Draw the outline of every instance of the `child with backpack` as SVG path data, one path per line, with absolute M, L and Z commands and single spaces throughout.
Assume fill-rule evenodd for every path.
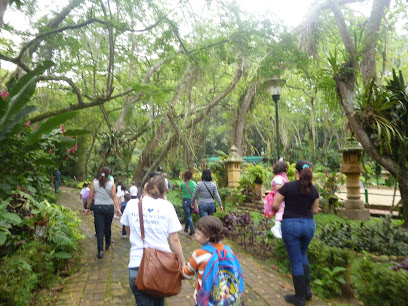
M 273 172 L 275 175 L 271 183 L 271 192 L 265 199 L 264 208 L 264 212 L 267 218 L 271 217 L 275 214 L 275 225 L 270 229 L 275 237 L 281 239 L 282 237 L 281 224 L 283 217 L 284 210 L 285 204 L 283 200 L 277 212 L 272 210 L 272 205 L 275 197 L 278 192 L 288 180 L 287 176 L 288 166 L 286 162 L 282 159 L 281 159 L 273 165 Z
M 224 233 L 224 228 L 222 223 L 216 216 L 206 216 L 199 219 L 195 226 L 195 236 L 197 240 L 203 247 L 194 250 L 192 255 L 188 263 L 182 271 L 182 278 L 191 279 L 197 274 L 197 280 L 194 297 L 197 306 L 212 305 L 244 305 L 244 284 L 241 267 L 238 260 L 232 252 L 231 248 L 221 243 Z
M 83 187 L 80 192 L 80 200 L 82 200 L 83 206 L 83 211 L 85 212 L 89 211 L 86 208 L 87 203 L 89 196 L 90 191 L 89 184 L 86 182 L 84 182 Z

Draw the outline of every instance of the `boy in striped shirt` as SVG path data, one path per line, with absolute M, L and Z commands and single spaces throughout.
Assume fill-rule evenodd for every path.
M 224 235 L 224 228 L 222 223 L 217 217 L 211 216 L 207 216 L 199 219 L 195 226 L 195 236 L 197 240 L 201 245 L 205 245 L 209 243 L 218 250 L 223 250 L 224 246 L 221 242 Z M 182 278 L 187 279 L 192 279 L 197 271 L 197 280 L 196 287 L 194 293 L 194 298 L 197 303 L 197 295 L 202 285 L 202 279 L 205 268 L 212 255 L 212 254 L 200 248 L 193 251 L 192 255 L 188 263 L 184 268 L 182 272 Z

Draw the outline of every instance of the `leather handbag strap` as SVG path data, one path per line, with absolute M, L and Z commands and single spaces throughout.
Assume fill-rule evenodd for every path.
M 185 184 L 191 196 L 192 195 L 193 195 L 187 183 L 187 182 L 186 180 Z
M 141 233 L 141 237 L 144 241 L 145 236 L 143 220 L 143 216 L 142 201 L 143 197 L 141 196 L 138 203 L 139 217 L 140 227 Z

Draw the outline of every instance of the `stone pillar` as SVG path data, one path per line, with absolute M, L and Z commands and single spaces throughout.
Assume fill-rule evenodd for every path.
M 229 151 L 229 155 L 227 159 L 225 161 L 227 169 L 228 177 L 228 187 L 231 189 L 238 186 L 239 184 L 240 179 L 241 165 L 244 161 L 240 156 L 238 153 L 238 149 L 234 146 L 232 146 Z
M 369 220 L 370 216 L 370 212 L 364 208 L 364 203 L 360 197 L 360 174 L 364 172 L 363 168 L 359 163 L 362 151 L 362 147 L 353 138 L 349 138 L 344 148 L 339 151 L 342 152 L 342 163 L 340 166 L 340 172 L 346 174 L 347 199 L 345 202 L 345 209 L 338 212 L 341 217 L 346 217 L 351 220 Z

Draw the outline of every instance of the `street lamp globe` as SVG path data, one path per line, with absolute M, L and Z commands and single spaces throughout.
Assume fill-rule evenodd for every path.
M 280 98 L 282 87 L 285 83 L 285 81 L 278 78 L 274 78 L 267 80 L 265 83 L 265 85 L 272 97 L 275 102 L 277 102 Z
M 274 102 L 275 102 L 276 118 L 276 138 L 277 156 L 277 160 L 281 159 L 280 158 L 280 150 L 279 143 L 280 139 L 279 134 L 279 127 L 278 106 L 278 100 L 279 102 L 282 87 L 285 83 L 285 81 L 278 78 L 273 78 L 268 80 L 267 80 L 264 85 L 268 90 L 271 95 Z

